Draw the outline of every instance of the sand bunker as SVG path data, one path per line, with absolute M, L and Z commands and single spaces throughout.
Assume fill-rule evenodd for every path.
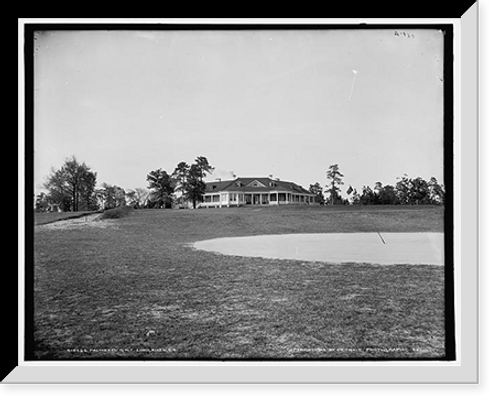
M 444 233 L 334 233 L 332 234 L 302 234 L 266 235 L 245 237 L 223 238 L 202 241 L 194 243 L 194 248 L 229 255 L 283 259 L 289 259 L 335 263 L 350 262 L 384 264 L 413 264 L 444 265 Z
M 114 225 L 110 220 L 101 220 L 99 219 L 102 214 L 98 213 L 79 217 L 75 218 L 71 218 L 45 224 L 37 225 L 43 229 L 57 230 L 66 229 L 75 229 L 83 227 L 106 228 Z

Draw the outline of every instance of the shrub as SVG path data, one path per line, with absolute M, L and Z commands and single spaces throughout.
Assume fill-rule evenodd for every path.
M 107 210 L 101 215 L 100 219 L 115 219 L 122 218 L 128 215 L 132 209 L 131 207 L 117 207 L 119 208 L 115 208 Z

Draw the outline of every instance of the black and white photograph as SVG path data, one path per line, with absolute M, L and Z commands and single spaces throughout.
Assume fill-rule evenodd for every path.
M 25 359 L 32 361 L 138 360 L 143 361 L 315 361 L 456 361 L 453 242 L 453 26 L 444 24 L 376 24 L 354 25 L 232 24 L 36 25 L 30 27 L 28 62 L 31 66 L 33 151 L 32 204 L 33 254 L 26 271 Z

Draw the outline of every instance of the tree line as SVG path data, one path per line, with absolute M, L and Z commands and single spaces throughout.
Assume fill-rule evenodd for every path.
M 132 190 L 126 190 L 119 186 L 106 183 L 102 183 L 102 187 L 96 187 L 97 173 L 91 170 L 85 162 L 80 162 L 73 156 L 65 160 L 61 168 L 52 171 L 43 185 L 46 192 L 39 193 L 35 198 L 35 210 L 39 212 L 54 211 L 84 211 L 105 210 L 127 205 L 136 208 L 171 208 L 174 203 L 186 205 L 190 201 L 194 208 L 198 202 L 202 201 L 205 190 L 204 178 L 214 170 L 206 157 L 200 156 L 190 165 L 183 161 L 178 164 L 171 174 L 160 168 L 149 172 L 146 177 L 149 191 L 142 188 L 136 188 Z M 179 198 L 175 193 L 181 193 Z
M 35 208 L 37 212 L 52 211 L 84 211 L 105 210 L 127 205 L 136 208 L 170 208 L 174 205 L 196 208 L 198 203 L 203 201 L 206 186 L 204 180 L 207 175 L 212 173 L 215 168 L 211 166 L 207 158 L 202 156 L 197 157 L 193 163 L 189 164 L 184 161 L 179 162 L 170 174 L 161 168 L 150 171 L 146 176 L 147 189 L 138 188 L 126 190 L 119 186 L 105 183 L 100 187 L 96 187 L 97 173 L 91 170 L 85 162 L 81 163 L 73 156 L 65 160 L 60 170 L 53 169 L 43 186 L 47 192 L 42 192 L 35 197 Z M 393 185 L 376 182 L 374 187 L 363 186 L 361 192 L 349 186 L 346 191 L 348 198 L 341 197 L 344 175 L 340 170 L 338 164 L 331 164 L 326 172 L 328 183 L 325 189 L 317 182 L 309 186 L 309 192 L 315 195 L 315 202 L 322 205 L 349 204 L 371 205 L 382 204 L 404 205 L 427 204 L 442 205 L 446 202 L 444 185 L 438 183 L 436 178 L 432 177 L 427 181 L 419 177 L 411 179 L 406 173 Z
M 152 171 L 147 175 L 148 188 L 152 190 L 149 197 L 148 208 L 171 208 L 174 203 L 185 206 L 189 201 L 195 209 L 198 202 L 202 202 L 206 187 L 204 179 L 207 175 L 212 173 L 215 168 L 211 165 L 206 157 L 200 156 L 190 165 L 184 161 L 179 162 L 176 167 L 170 175 L 164 170 L 160 168 Z M 174 193 L 180 193 L 179 197 Z
M 361 193 L 350 185 L 345 192 L 350 196 L 347 198 L 342 198 L 340 186 L 344 185 L 343 179 L 344 175 L 340 172 L 338 164 L 333 164 L 327 169 L 326 176 L 329 181 L 328 187 L 325 191 L 318 182 L 310 185 L 309 191 L 315 195 L 315 201 L 322 205 L 346 204 L 375 205 L 444 205 L 445 201 L 445 189 L 444 185 L 439 183 L 435 177 L 432 177 L 427 181 L 420 177 L 411 178 L 405 173 L 403 176 L 396 179 L 397 181 L 395 185 L 388 184 L 384 185 L 380 182 L 376 182 L 373 188 L 365 185 L 362 188 Z M 323 193 L 329 194 L 327 199 Z

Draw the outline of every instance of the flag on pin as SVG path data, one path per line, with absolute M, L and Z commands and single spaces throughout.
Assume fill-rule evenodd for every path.
M 350 185 L 346 192 L 347 192 L 348 196 L 349 195 L 353 192 L 353 189 L 351 185 Z

